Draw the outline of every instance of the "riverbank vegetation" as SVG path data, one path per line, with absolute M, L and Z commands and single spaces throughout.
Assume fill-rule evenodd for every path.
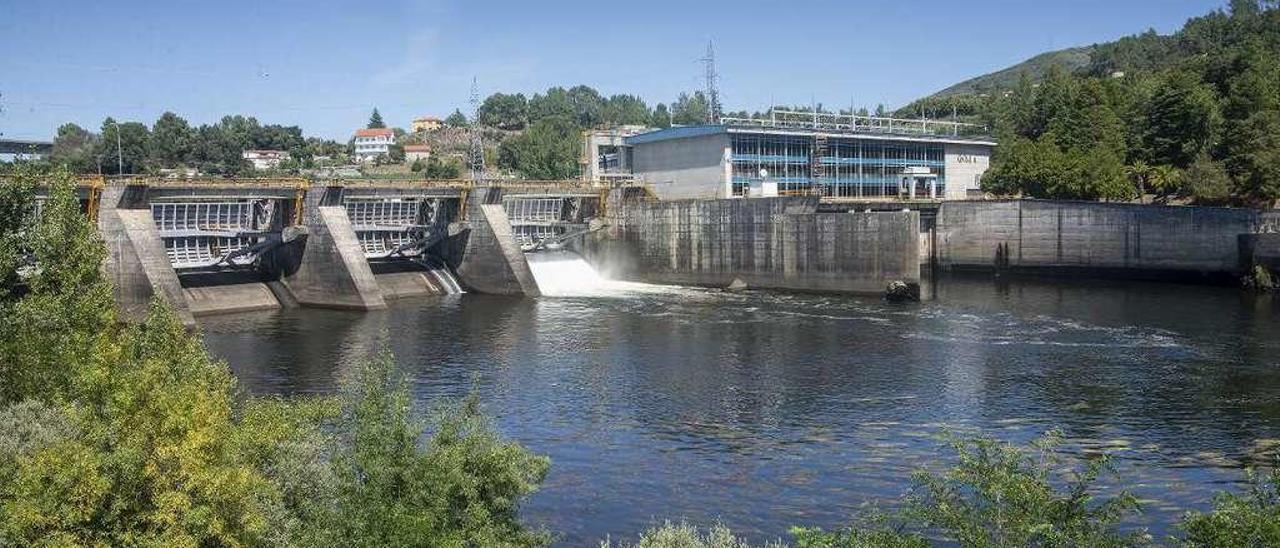
M 227 366 L 213 358 L 159 301 L 142 324 L 119 323 L 110 286 L 99 267 L 106 254 L 92 224 L 82 213 L 69 175 L 23 171 L 0 191 L 0 290 L 0 546 L 541 546 L 553 542 L 555 533 L 531 528 L 520 521 L 519 507 L 540 485 L 551 463 L 497 434 L 474 397 L 442 404 L 424 418 L 413 409 L 409 388 L 388 354 L 366 361 L 348 373 L 333 397 L 258 397 L 240 392 Z M 889 511 L 864 514 L 840 529 L 795 528 L 788 541 L 799 547 L 916 547 L 944 541 L 965 546 L 1133 546 L 1164 542 L 1194 546 L 1280 546 L 1280 473 L 1259 474 L 1246 492 L 1219 495 L 1212 512 L 1187 514 L 1173 539 L 1152 539 L 1123 523 L 1141 509 L 1132 494 L 1098 488 L 1097 481 L 1111 470 L 1107 459 L 1070 460 L 1052 434 L 1026 449 L 986 438 L 950 440 L 951 456 L 916 474 L 911 491 Z M 748 543 L 721 526 L 704 531 L 686 524 L 670 524 L 642 534 L 635 547 L 746 547 Z M 53 189 L 40 208 L 33 207 L 37 179 Z

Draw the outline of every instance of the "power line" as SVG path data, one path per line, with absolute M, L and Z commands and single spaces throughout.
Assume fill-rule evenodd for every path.
M 715 55 L 713 42 L 708 41 L 706 53 L 705 57 L 701 59 L 704 65 L 705 92 L 708 105 L 707 122 L 711 124 L 719 123 L 721 115 L 721 107 L 717 83 L 718 77 L 715 62 Z

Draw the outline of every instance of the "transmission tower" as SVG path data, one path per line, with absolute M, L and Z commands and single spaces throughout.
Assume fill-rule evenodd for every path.
M 479 92 L 477 80 L 473 77 L 470 100 L 471 112 L 469 134 L 470 132 L 470 156 L 469 160 L 472 180 L 478 183 L 483 182 L 485 167 L 483 141 L 478 115 L 480 103 Z
M 721 115 L 721 106 L 717 83 L 718 77 L 715 64 L 715 55 L 713 42 L 709 41 L 707 45 L 706 56 L 700 60 L 704 63 L 705 75 L 705 93 L 708 104 L 707 119 L 707 123 L 714 124 L 719 122 Z

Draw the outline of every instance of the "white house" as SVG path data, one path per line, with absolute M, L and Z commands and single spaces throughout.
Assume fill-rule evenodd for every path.
M 374 128 L 372 129 L 358 129 L 354 137 L 354 158 L 359 162 L 366 162 L 371 161 L 381 155 L 389 155 L 390 146 L 395 142 L 393 130 L 386 128 Z
M 428 161 L 431 153 L 431 146 L 424 144 L 412 144 L 408 145 L 404 145 L 405 158 L 405 162 L 411 164 L 417 160 Z
M 270 150 L 246 150 L 242 152 L 242 158 L 250 162 L 253 166 L 255 170 L 265 170 L 278 168 L 281 162 L 290 158 L 288 151 Z

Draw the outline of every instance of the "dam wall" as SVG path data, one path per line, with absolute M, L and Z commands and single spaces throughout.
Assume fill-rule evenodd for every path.
M 890 282 L 919 283 L 919 215 L 915 212 L 817 213 L 818 200 L 815 196 L 743 200 L 733 199 L 619 203 L 610 207 L 609 228 L 594 234 L 580 245 L 580 251 L 602 274 L 612 278 L 657 283 L 726 287 L 739 282 L 754 288 L 882 294 Z
M 1062 201 L 1011 200 L 1005 201 L 943 202 L 938 212 L 934 242 L 937 265 L 943 269 L 1000 269 L 1163 278 L 1170 276 L 1196 278 L 1221 278 L 1238 274 L 1244 262 L 1240 251 L 1239 236 L 1257 231 L 1261 215 L 1253 210 L 1203 207 L 1185 207 Z

